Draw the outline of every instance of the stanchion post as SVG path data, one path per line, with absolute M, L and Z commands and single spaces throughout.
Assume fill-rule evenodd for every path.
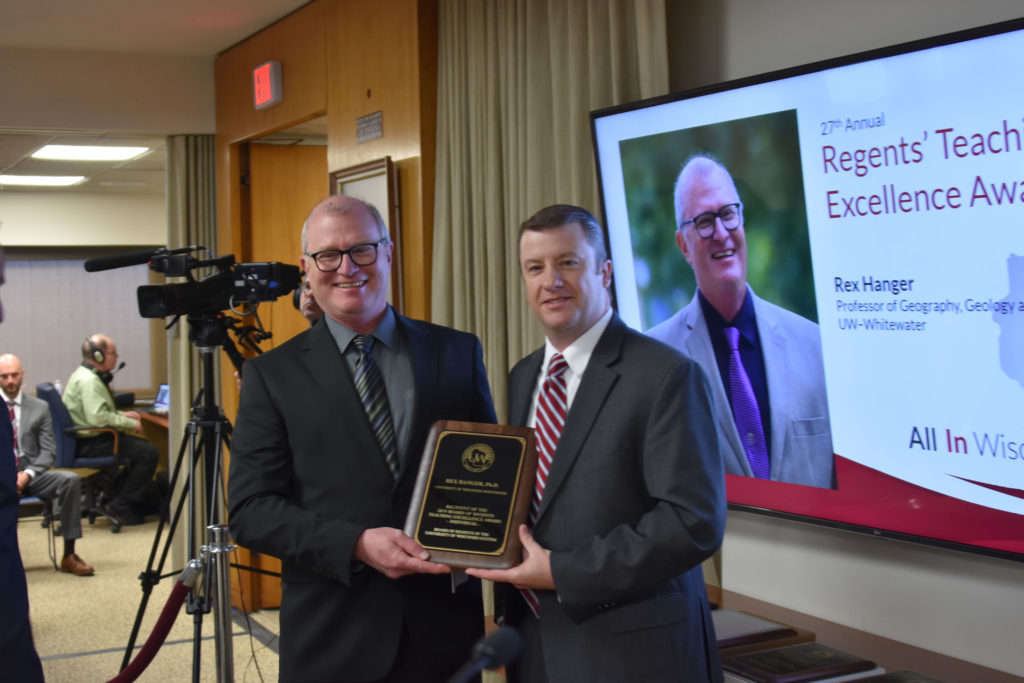
M 208 575 L 213 578 L 214 594 L 213 598 L 216 652 L 218 679 L 221 683 L 230 683 L 234 681 L 231 607 L 230 592 L 230 564 L 228 555 L 238 547 L 230 543 L 229 533 L 227 525 L 211 525 L 207 527 L 209 543 L 203 549 Z

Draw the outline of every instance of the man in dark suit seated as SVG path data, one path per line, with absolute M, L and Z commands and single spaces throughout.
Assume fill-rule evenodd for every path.
M 281 680 L 379 681 L 419 683 L 446 680 L 458 669 L 483 631 L 483 612 L 479 581 L 465 580 L 455 590 L 446 566 L 427 561 L 428 553 L 402 531 L 430 424 L 440 419 L 494 422 L 495 417 L 479 341 L 472 335 L 404 317 L 386 303 L 394 246 L 377 209 L 356 199 L 335 194 L 314 208 L 303 227 L 301 260 L 314 297 L 325 314 L 321 322 L 244 365 L 237 424 L 233 432 L 228 490 L 230 528 L 238 543 L 282 560 L 280 666 Z
M 0 383 L 14 427 L 15 450 L 18 458 L 17 484 L 19 493 L 53 501 L 61 522 L 61 534 L 64 540 L 64 550 L 59 570 L 81 576 L 92 576 L 94 569 L 75 553 L 75 541 L 82 537 L 81 514 L 81 478 L 73 471 L 52 469 L 56 458 L 56 445 L 49 408 L 45 401 L 22 392 L 24 372 L 20 359 L 11 354 L 0 355 Z
M 576 206 L 558 205 L 544 208 L 520 226 L 519 259 L 528 302 L 545 330 L 546 344 L 514 366 L 508 382 L 510 422 L 535 427 L 538 447 L 538 470 L 530 530 L 523 526 L 524 562 L 509 570 L 467 570 L 469 574 L 524 589 L 521 593 L 499 585 L 495 613 L 523 633 L 523 654 L 510 670 L 510 680 L 522 683 L 608 682 L 685 683 L 721 680 L 722 676 L 701 565 L 721 545 L 726 515 L 723 464 L 707 378 L 696 363 L 667 346 L 628 328 L 610 307 L 611 272 L 602 229 L 592 214 Z

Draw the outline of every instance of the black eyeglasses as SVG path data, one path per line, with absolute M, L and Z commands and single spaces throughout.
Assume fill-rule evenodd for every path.
M 346 250 L 329 249 L 306 255 L 312 258 L 318 269 L 322 272 L 333 272 L 341 265 L 343 257 L 347 254 L 353 263 L 358 266 L 369 266 L 377 262 L 378 248 L 381 244 L 388 242 L 387 238 L 382 238 L 376 242 L 357 245 Z
M 716 227 L 715 222 L 716 218 L 722 222 L 724 228 L 728 231 L 732 231 L 739 227 L 742 220 L 742 203 L 737 202 L 724 205 L 717 211 L 710 211 L 699 214 L 693 218 L 679 224 L 679 229 L 692 222 L 699 236 L 705 240 L 713 236 Z

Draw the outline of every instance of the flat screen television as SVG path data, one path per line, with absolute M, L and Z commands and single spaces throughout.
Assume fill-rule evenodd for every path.
M 697 303 L 695 270 L 684 256 L 677 230 L 696 230 L 692 215 L 677 215 L 673 188 L 686 161 L 706 154 L 728 169 L 741 205 L 741 230 L 731 232 L 703 206 L 704 221 L 715 228 L 713 255 L 735 260 L 742 250 L 727 240 L 743 236 L 747 285 L 760 298 L 817 324 L 832 461 L 832 483 L 819 486 L 727 473 L 727 495 L 732 507 L 1024 561 L 1024 61 L 1024 23 L 1022 19 L 593 112 L 591 120 L 604 217 L 614 269 L 616 310 L 629 325 L 646 332 Z M 764 360 L 769 409 L 815 367 L 815 353 L 804 350 L 800 362 L 781 373 Z M 708 336 L 705 318 L 691 310 L 686 334 Z M 724 392 L 722 357 L 706 369 L 711 383 Z M 699 237 L 692 234 L 689 252 L 700 269 Z M 773 343 L 767 337 L 756 308 L 762 346 Z M 769 457 L 789 457 L 784 446 Z

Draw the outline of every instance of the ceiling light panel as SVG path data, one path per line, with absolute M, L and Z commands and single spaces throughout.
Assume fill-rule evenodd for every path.
M 41 176 L 19 175 L 0 175 L 0 186 L 25 186 L 48 187 L 65 187 L 75 185 L 85 180 L 85 176 Z
M 98 146 L 76 145 L 47 145 L 31 155 L 35 159 L 94 161 L 123 161 L 133 159 L 149 151 L 149 147 Z

